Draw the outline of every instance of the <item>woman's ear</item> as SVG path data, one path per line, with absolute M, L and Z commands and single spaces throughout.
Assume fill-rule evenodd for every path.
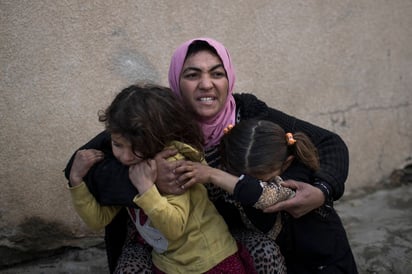
M 281 169 L 282 173 L 288 168 L 293 161 L 294 160 L 294 156 L 293 155 L 289 155 L 285 161 L 283 163 Z

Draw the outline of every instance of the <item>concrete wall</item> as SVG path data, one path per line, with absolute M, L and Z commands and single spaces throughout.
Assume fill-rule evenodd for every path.
M 149 79 L 167 86 L 167 71 L 171 54 L 180 43 L 190 38 L 201 36 L 210 36 L 224 43 L 232 54 L 237 74 L 236 92 L 252 92 L 272 106 L 334 131 L 341 135 L 349 146 L 351 158 L 350 175 L 347 182 L 348 191 L 365 186 L 379 184 L 394 170 L 411 160 L 412 152 L 412 0 L 282 1 L 261 0 L 225 1 L 166 0 L 162 1 L 118 0 L 114 1 L 92 0 L 44 1 L 0 0 L 0 147 L 0 179 L 2 190 L 0 194 L 0 250 L 18 248 L 22 249 L 39 248 L 29 244 L 31 237 L 38 239 L 52 235 L 80 236 L 91 234 L 72 209 L 62 170 L 74 150 L 104 128 L 97 120 L 97 111 L 106 107 L 116 93 L 136 80 Z M 43 234 L 34 234 L 39 227 L 47 232 Z

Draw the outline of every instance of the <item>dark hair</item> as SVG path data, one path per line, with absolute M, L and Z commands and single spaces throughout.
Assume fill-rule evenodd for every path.
M 228 172 L 238 176 L 242 174 L 246 174 L 257 177 L 262 176 L 277 169 L 280 169 L 289 155 L 293 155 L 306 166 L 313 170 L 319 169 L 319 161 L 316 148 L 310 140 L 304 133 L 299 132 L 292 134 L 297 143 L 290 145 L 287 144 L 285 131 L 278 125 L 269 121 L 251 119 L 242 121 L 231 129 L 222 139 L 221 145 L 222 157 L 222 163 Z
M 189 57 L 201 51 L 208 51 L 215 55 L 220 59 L 220 57 L 215 48 L 208 43 L 208 42 L 201 40 L 194 40 L 189 46 L 186 55 L 185 60 Z
M 133 150 L 139 152 L 144 159 L 152 158 L 172 141 L 179 141 L 188 144 L 197 149 L 203 154 L 203 136 L 198 124 L 186 110 L 180 101 L 175 96 L 169 88 L 151 84 L 139 84 L 129 86 L 121 91 L 106 110 L 99 112 L 99 121 L 104 122 L 107 132 L 119 134 L 131 142 Z

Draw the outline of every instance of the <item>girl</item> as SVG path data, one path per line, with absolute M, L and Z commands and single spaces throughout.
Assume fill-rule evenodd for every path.
M 280 185 L 282 181 L 281 176 L 287 179 L 289 175 L 288 169 L 300 166 L 301 180 L 310 181 L 315 173 L 319 168 L 319 162 L 316 148 L 307 136 L 303 132 L 287 133 L 278 125 L 269 121 L 251 119 L 240 122 L 226 133 L 221 142 L 222 162 L 224 169 L 230 173 L 240 177 L 234 189 L 233 194 L 245 223 L 249 228 L 261 231 L 276 239 L 280 230 L 280 212 L 276 219 L 276 214 L 258 214 L 255 209 L 263 209 L 272 204 L 293 197 L 294 193 Z M 344 228 L 337 214 L 331 205 L 325 205 L 298 219 L 294 219 L 286 213 L 282 213 L 284 228 L 281 232 L 288 236 L 280 237 L 288 240 L 280 246 L 284 247 L 281 251 L 285 255 L 288 273 L 357 273 L 356 266 Z M 305 237 L 299 238 L 294 236 L 299 234 L 289 233 L 299 228 L 306 232 Z
M 120 92 L 104 113 L 100 113 L 99 120 L 105 123 L 106 129 L 111 135 L 112 150 L 115 158 L 122 164 L 129 167 L 129 178 L 139 193 L 133 200 L 137 207 L 127 206 L 128 212 L 141 237 L 140 243 L 144 242 L 153 248 L 152 255 L 154 273 L 254 273 L 253 263 L 246 250 L 239 250 L 224 221 L 208 198 L 206 188 L 200 184 L 180 195 L 161 195 L 155 185 L 157 174 L 156 162 L 152 158 L 166 147 L 172 147 L 179 152 L 170 161 L 185 159 L 205 164 L 202 152 L 202 136 L 197 124 L 187 117 L 182 105 L 169 89 L 157 86 L 141 86 L 133 85 Z M 102 152 L 95 150 L 81 150 L 76 154 L 70 176 L 71 192 L 76 211 L 89 226 L 97 229 L 107 226 L 120 210 L 121 206 L 100 206 L 88 190 L 82 179 L 94 163 L 102 159 Z M 122 274 L 127 271 L 140 273 L 138 269 L 130 269 L 122 268 Z

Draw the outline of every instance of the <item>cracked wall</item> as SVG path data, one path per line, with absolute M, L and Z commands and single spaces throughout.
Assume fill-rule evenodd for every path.
M 2 130 L 0 136 L 1 153 L 0 180 L 3 188 L 0 197 L 0 237 L 4 242 L 11 237 L 18 238 L 22 231 L 17 228 L 31 218 L 38 218 L 44 222 L 67 227 L 70 235 L 77 237 L 92 235 L 73 211 L 62 171 L 71 153 L 103 128 L 97 121 L 97 111 L 105 108 L 117 92 L 136 80 L 149 79 L 167 86 L 167 70 L 172 52 L 182 41 L 199 36 L 211 36 L 223 42 L 231 53 L 237 74 L 235 92 L 252 92 L 272 106 L 336 132 L 348 143 L 351 158 L 347 192 L 362 187 L 380 184 L 396 169 L 411 161 L 412 143 L 411 105 L 412 99 L 412 2 L 404 0 L 384 1 L 361 1 L 349 0 L 330 3 L 322 1 L 237 1 L 235 6 L 232 1 L 123 1 L 15 1 L 1 0 L 0 5 L 0 110 Z

